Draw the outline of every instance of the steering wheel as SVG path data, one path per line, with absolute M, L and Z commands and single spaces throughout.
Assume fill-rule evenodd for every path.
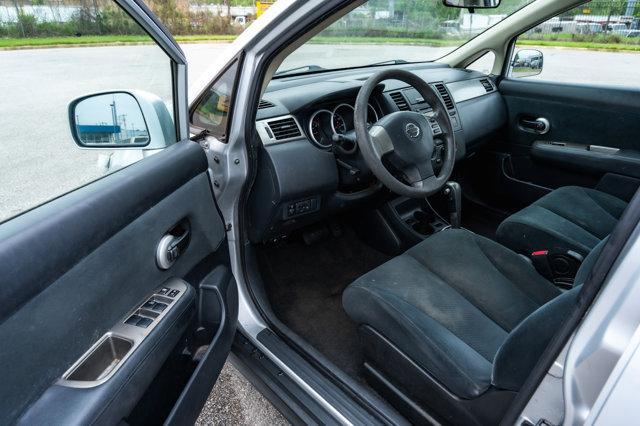
M 454 168 L 456 148 L 453 129 L 447 109 L 431 86 L 415 74 L 402 70 L 386 70 L 377 73 L 368 78 L 360 90 L 356 100 L 354 118 L 357 143 L 366 163 L 379 180 L 395 193 L 415 198 L 422 198 L 438 191 L 446 184 Z M 437 176 L 434 171 L 431 160 L 434 149 L 434 137 L 431 124 L 423 114 L 411 111 L 399 111 L 386 115 L 372 125 L 368 125 L 367 118 L 369 99 L 373 91 L 380 82 L 391 79 L 400 80 L 415 88 L 433 110 L 433 117 L 439 125 L 442 132 L 438 137 L 443 138 L 446 149 L 441 169 Z M 390 173 L 384 163 L 383 158 L 402 174 L 402 180 Z

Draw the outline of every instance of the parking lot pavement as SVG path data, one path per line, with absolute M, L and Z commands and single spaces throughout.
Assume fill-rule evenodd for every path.
M 224 367 L 213 390 L 196 422 L 196 426 L 203 426 L 229 424 L 241 426 L 245 425 L 266 426 L 277 426 L 289 424 L 286 420 L 246 379 L 231 363 L 227 362 Z

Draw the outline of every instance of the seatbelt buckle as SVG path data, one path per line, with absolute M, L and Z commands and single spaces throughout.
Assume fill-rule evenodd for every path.
M 573 287 L 573 282 L 580 265 L 584 259 L 582 255 L 572 250 L 556 248 L 550 250 L 545 249 L 533 251 L 530 256 L 534 266 L 539 273 L 560 287 L 569 288 Z
M 536 250 L 531 253 L 530 257 L 535 268 L 540 274 L 551 281 L 553 281 L 553 272 L 550 265 L 548 257 L 549 257 L 549 250 Z

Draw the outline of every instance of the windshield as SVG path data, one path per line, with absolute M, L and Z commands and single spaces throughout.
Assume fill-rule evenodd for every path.
M 296 50 L 283 61 L 276 75 L 289 75 L 301 73 L 388 63 L 417 62 L 433 61 L 451 52 L 474 37 L 534 0 L 503 0 L 497 9 L 477 9 L 474 14 L 465 9 L 445 7 L 440 0 L 370 0 L 363 5 L 353 10 L 328 27 Z

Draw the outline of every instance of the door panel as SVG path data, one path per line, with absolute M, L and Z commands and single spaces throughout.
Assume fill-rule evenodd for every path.
M 640 90 L 546 82 L 523 79 L 503 79 L 498 86 L 508 108 L 508 125 L 500 141 L 493 146 L 494 153 L 485 153 L 481 160 L 496 166 L 492 180 L 495 191 L 509 200 L 507 208 L 515 209 L 529 204 L 551 190 L 561 186 L 574 185 L 599 188 L 611 193 L 622 183 L 629 185 L 628 192 L 633 193 L 637 187 L 638 172 L 636 166 L 640 157 Z M 536 131 L 531 128 L 532 122 L 540 118 L 548 120 L 549 128 Z
M 185 141 L 0 225 L 0 339 L 0 373 L 4 380 L 0 392 L 0 423 L 10 423 L 21 417 L 24 423 L 116 423 L 131 411 L 178 342 L 200 317 L 197 307 L 208 294 L 200 289 L 200 278 L 217 268 L 229 268 L 224 225 L 216 207 L 207 171 L 206 156 L 198 144 Z M 74 387 L 60 380 L 65 372 L 108 332 L 117 333 L 118 327 L 133 327 L 133 331 L 146 331 L 122 323 L 170 279 L 182 280 L 184 291 L 153 324 L 149 332 L 116 368 L 108 380 L 96 385 L 84 383 Z M 210 365 L 209 388 L 201 390 L 206 398 L 229 350 L 237 316 L 237 296 L 232 275 L 227 274 L 224 286 L 233 288 L 214 301 L 219 305 L 211 311 L 222 316 L 216 321 L 209 321 L 209 326 L 218 338 L 208 349 L 218 357 L 215 365 Z M 161 238 L 177 224 L 189 223 L 190 235 L 188 246 L 169 269 L 161 270 L 156 263 L 156 249 Z
M 640 129 L 640 90 L 555 83 L 521 79 L 504 79 L 498 87 L 507 104 L 509 115 L 508 140 L 513 143 L 529 145 L 538 140 L 571 142 L 586 145 L 599 145 L 624 149 L 640 150 L 640 140 L 637 136 Z M 550 123 L 550 131 L 543 135 L 523 130 L 518 120 L 526 116 L 547 118 Z

